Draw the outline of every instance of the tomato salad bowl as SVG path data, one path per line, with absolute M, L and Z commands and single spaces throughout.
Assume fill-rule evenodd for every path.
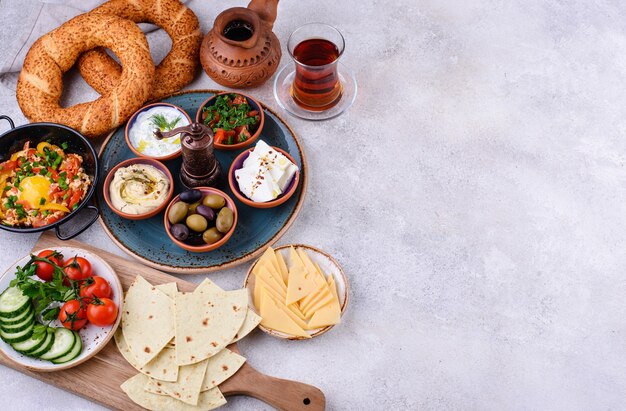
M 88 203 L 96 190 L 99 166 L 96 151 L 88 140 L 74 129 L 55 123 L 33 123 L 16 127 L 9 116 L 0 116 L 9 123 L 11 129 L 0 136 L 0 229 L 20 233 L 31 233 L 54 229 L 58 238 L 62 240 L 68 240 L 83 232 L 97 220 L 100 209 Z
M 248 95 L 236 92 L 221 92 L 204 101 L 199 108 L 196 115 L 196 122 L 209 126 L 214 132 L 214 145 L 216 149 L 229 151 L 242 149 L 250 145 L 258 139 L 261 134 L 265 120 L 265 114 L 260 103 Z

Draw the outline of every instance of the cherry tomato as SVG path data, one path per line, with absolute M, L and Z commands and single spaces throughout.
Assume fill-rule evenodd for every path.
M 111 287 L 107 280 L 99 276 L 92 276 L 94 277 L 87 278 L 81 286 L 80 291 L 80 297 L 84 299 L 88 304 L 95 296 L 99 298 L 109 298 L 111 295 Z
M 80 202 L 83 193 L 81 189 L 74 191 L 70 198 L 70 200 L 68 206 L 71 209 Z
M 65 158 L 61 164 L 59 168 L 60 171 L 65 171 L 69 174 L 71 172 L 74 176 L 80 167 L 81 163 L 79 157 L 74 154 L 68 154 Z
M 62 323 L 65 328 L 76 331 L 84 327 L 87 323 L 87 319 L 86 310 L 81 306 L 81 302 L 77 300 L 68 300 L 62 307 L 59 313 L 58 319 Z
M 14 170 L 17 166 L 17 161 L 8 160 L 0 164 L 0 172 L 10 172 Z
M 35 262 L 36 268 L 36 275 L 42 280 L 47 282 L 53 280 L 54 267 L 51 263 L 40 261 Z M 37 254 L 37 257 L 42 258 L 46 258 L 56 265 L 61 266 L 62 264 L 62 255 L 59 254 L 52 250 L 44 250 Z
M 247 102 L 246 98 L 240 95 L 236 95 L 236 96 L 232 101 L 232 102 L 234 105 L 238 105 L 247 103 Z
M 116 304 L 110 298 L 101 298 L 95 297 L 87 307 L 87 317 L 90 322 L 97 326 L 106 326 L 114 323 L 117 317 L 118 311 Z
M 46 226 L 47 224 L 45 220 L 45 218 L 37 217 L 35 217 L 32 223 L 33 227 L 37 228 L 40 227 Z
M 82 257 L 77 256 L 64 261 L 64 271 L 67 277 L 72 280 L 80 281 L 92 276 L 92 269 L 91 265 L 89 261 Z
M 220 129 L 217 129 L 214 135 L 214 142 L 218 144 L 221 144 L 225 138 L 225 136 L 226 134 L 224 129 L 218 128 Z
M 58 181 L 59 177 L 59 176 L 58 172 L 51 167 L 47 167 L 48 172 L 51 174 L 50 177 L 51 178 L 55 181 Z
M 243 142 L 250 138 L 251 136 L 250 132 L 248 131 L 247 126 L 240 126 L 235 128 L 235 130 L 237 134 L 237 141 L 239 142 Z

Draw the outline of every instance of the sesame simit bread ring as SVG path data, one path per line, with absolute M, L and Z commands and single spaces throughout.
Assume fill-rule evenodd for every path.
M 202 36 L 197 17 L 190 9 L 177 0 L 111 0 L 92 10 L 89 14 L 112 14 L 132 21 L 136 23 L 151 23 L 163 28 L 171 38 L 172 42 L 171 50 L 156 68 L 155 77 L 149 100 L 159 99 L 179 90 L 192 81 L 198 68 L 199 60 L 199 52 Z M 120 65 L 101 48 L 82 54 L 77 65 L 85 81 L 101 94 L 105 93 L 116 86 L 122 72 Z
M 27 54 L 17 85 L 17 100 L 25 116 L 33 122 L 48 121 L 64 124 L 75 129 L 89 137 L 101 136 L 125 122 L 148 99 L 155 69 L 150 56 L 147 40 L 135 23 L 112 15 L 93 15 L 88 13 L 76 17 L 36 41 Z M 122 62 L 124 69 L 116 86 L 96 100 L 64 108 L 59 103 L 63 89 L 63 73 L 70 69 L 81 53 L 100 46 L 112 49 Z

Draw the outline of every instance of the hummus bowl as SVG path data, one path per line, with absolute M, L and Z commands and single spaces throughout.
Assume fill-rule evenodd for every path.
M 109 208 L 116 214 L 126 219 L 133 220 L 143 220 L 154 216 L 161 212 L 168 204 L 173 195 L 174 187 L 172 175 L 166 166 L 157 160 L 146 158 L 131 158 L 118 164 L 110 170 L 104 181 L 102 193 L 104 199 Z M 125 170 L 138 171 L 148 177 L 144 180 L 138 179 L 131 175 L 127 177 Z M 142 187 L 143 181 L 152 186 L 150 189 L 138 193 Z M 131 182 L 127 185 L 126 179 Z

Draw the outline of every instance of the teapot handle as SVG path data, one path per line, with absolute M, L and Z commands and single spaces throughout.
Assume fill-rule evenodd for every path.
M 271 30 L 276 19 L 277 13 L 277 9 L 279 0 L 251 0 L 247 7 L 249 9 L 257 13 L 259 16 L 266 24 L 269 28 Z

